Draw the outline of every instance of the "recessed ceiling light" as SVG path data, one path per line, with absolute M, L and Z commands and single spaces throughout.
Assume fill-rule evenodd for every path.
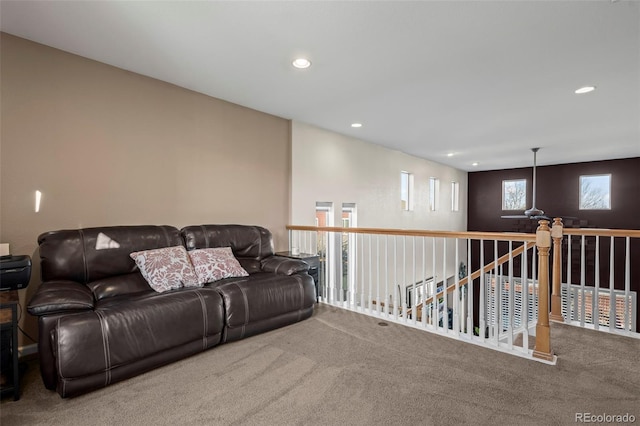
M 296 58 L 292 63 L 293 66 L 300 69 L 304 69 L 310 67 L 311 63 L 308 59 L 304 58 Z
M 577 94 L 583 94 L 591 92 L 595 90 L 597 88 L 594 86 L 585 86 L 575 90 L 576 95 Z
M 471 166 L 475 166 L 473 167 L 478 166 L 479 163 L 475 162 L 471 164 L 473 165 Z
M 352 122 L 351 127 L 355 128 L 359 128 L 363 126 L 362 125 L 361 123 L 353 123 Z
M 454 156 L 454 153 L 452 152 L 448 153 L 447 152 L 447 157 L 451 157 Z

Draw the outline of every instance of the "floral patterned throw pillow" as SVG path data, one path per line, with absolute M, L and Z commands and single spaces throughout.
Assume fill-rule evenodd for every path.
M 143 276 L 155 291 L 160 292 L 186 287 L 200 287 L 201 285 L 190 261 L 185 248 L 181 246 L 170 247 L 136 252 L 129 254 L 135 261 Z
M 234 256 L 230 247 L 221 247 L 219 248 L 212 248 L 192 250 L 188 252 L 199 281 L 202 285 L 225 278 L 234 277 L 242 277 L 250 275 L 242 267 Z

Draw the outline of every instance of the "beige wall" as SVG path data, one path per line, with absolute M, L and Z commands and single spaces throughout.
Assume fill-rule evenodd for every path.
M 190 224 L 213 223 L 259 224 L 273 231 L 277 249 L 287 247 L 285 226 L 288 220 L 290 160 L 289 121 L 229 103 L 156 80 L 2 33 L 1 40 L 0 242 L 10 242 L 12 253 L 36 256 L 37 236 L 43 232 L 56 229 L 129 224 L 167 224 L 179 227 Z M 34 213 L 34 194 L 37 189 L 43 193 L 40 213 Z M 36 264 L 28 295 L 36 289 L 39 271 Z

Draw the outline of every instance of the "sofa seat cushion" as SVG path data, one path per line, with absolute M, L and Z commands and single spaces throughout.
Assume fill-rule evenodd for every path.
M 115 297 L 98 304 L 95 310 L 81 313 L 60 318 L 52 334 L 52 344 L 60 379 L 78 378 L 99 373 L 104 374 L 105 386 L 111 382 L 110 371 L 119 367 L 191 342 L 199 341 L 203 350 L 220 343 L 224 323 L 223 304 L 220 295 L 213 289 L 199 288 L 201 289 L 187 289 L 159 294 L 153 293 L 136 295 L 128 301 L 123 297 Z
M 216 282 L 210 286 L 217 289 L 223 297 L 225 306 L 226 318 L 226 324 L 229 329 L 243 328 L 251 324 L 272 319 L 285 314 L 312 310 L 315 302 L 315 286 L 312 278 L 306 274 L 298 274 L 287 276 L 270 273 L 258 273 L 242 278 L 230 278 Z M 241 330 L 236 336 L 247 337 Z M 294 322 L 303 318 L 294 316 Z

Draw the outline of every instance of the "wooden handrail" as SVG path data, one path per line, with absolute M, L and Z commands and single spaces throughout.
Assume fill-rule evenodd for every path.
M 525 251 L 526 244 L 525 244 L 516 248 L 510 252 L 489 263 L 482 268 L 475 271 L 469 276 L 465 277 L 458 282 L 458 287 L 468 284 L 469 278 L 472 281 L 480 277 L 481 273 L 486 273 L 498 266 L 499 266 L 507 262 L 511 259 L 521 254 Z M 416 306 L 416 310 L 422 307 L 422 305 L 432 303 L 434 296 L 431 296 Z M 446 293 L 452 293 L 455 289 L 457 285 L 453 284 L 446 288 Z M 435 294 L 435 297 L 440 297 L 444 294 L 445 290 L 443 290 Z M 533 245 L 526 248 L 527 250 L 533 247 Z M 407 313 L 411 313 L 411 309 L 408 309 Z
M 586 228 L 569 228 L 563 227 L 563 235 L 573 235 L 596 236 L 604 236 L 623 237 L 640 238 L 640 230 L 614 229 Z
M 407 236 L 430 237 L 457 238 L 465 239 L 509 241 L 536 242 L 536 234 L 518 233 L 485 232 L 469 231 L 445 231 L 423 230 L 399 229 L 373 228 L 356 228 L 334 227 L 301 226 L 293 225 L 286 225 L 287 230 L 303 231 L 326 232 L 386 235 Z
M 535 234 L 519 233 L 484 232 L 472 231 L 444 231 L 401 229 L 371 228 L 318 227 L 312 226 L 287 225 L 286 230 L 309 231 L 316 231 L 350 233 L 361 233 L 387 235 L 436 237 L 465 238 L 510 241 L 524 241 L 535 242 Z M 567 228 L 565 227 L 563 231 L 564 235 L 606 236 L 623 237 L 640 238 L 640 230 L 626 229 L 579 228 Z

